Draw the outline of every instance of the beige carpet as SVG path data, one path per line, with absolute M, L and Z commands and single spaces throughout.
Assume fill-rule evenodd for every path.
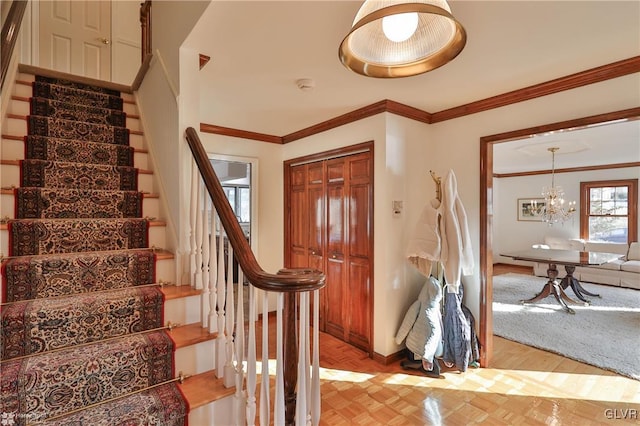
M 630 289 L 587 283 L 582 283 L 583 287 L 590 292 L 600 294 L 601 298 L 590 297 L 592 306 L 574 305 L 570 306 L 576 311 L 574 315 L 566 313 L 551 295 L 535 304 L 522 305 L 519 300 L 528 299 L 539 293 L 546 281 L 544 278 L 510 273 L 493 277 L 493 294 L 494 334 L 508 339 L 553 352 L 636 379 L 640 381 L 640 291 Z M 567 294 L 575 299 L 572 290 L 568 289 Z

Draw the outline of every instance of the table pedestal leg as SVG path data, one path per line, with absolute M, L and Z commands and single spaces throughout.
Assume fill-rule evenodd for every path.
M 556 264 L 550 263 L 547 271 L 548 277 L 548 281 L 540 292 L 533 298 L 525 300 L 521 300 L 522 304 L 534 303 L 545 298 L 550 295 L 553 294 L 556 300 L 563 308 L 567 312 L 571 314 L 575 314 L 575 311 L 568 306 L 566 302 L 573 303 L 577 303 L 565 294 L 561 286 L 556 280 L 559 273 L 557 269 Z
M 597 294 L 591 293 L 582 287 L 578 279 L 572 276 L 575 270 L 575 266 L 569 265 L 565 265 L 566 275 L 561 282 L 562 289 L 566 289 L 567 287 L 571 287 L 577 298 L 586 303 L 586 304 L 590 304 L 590 301 L 583 296 L 586 295 L 594 297 L 601 297 Z

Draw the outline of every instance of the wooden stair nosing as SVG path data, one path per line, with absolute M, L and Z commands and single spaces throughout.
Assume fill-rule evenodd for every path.
M 201 295 L 202 291 L 194 288 L 189 285 L 166 285 L 161 288 L 161 290 L 165 296 L 165 300 L 171 300 L 186 297 L 197 295 Z M 159 261 L 161 258 L 157 253 L 156 257 Z M 174 258 L 172 253 L 170 259 Z M 164 259 L 169 257 L 163 257 Z
M 193 323 L 176 327 L 168 331 L 167 332 L 175 343 L 177 349 L 181 348 L 216 339 L 219 333 L 209 333 L 207 329 L 203 328 L 200 323 Z
M 234 394 L 235 392 L 235 387 L 225 388 L 222 379 L 216 378 L 215 369 L 189 377 L 179 386 L 188 402 L 191 410 Z

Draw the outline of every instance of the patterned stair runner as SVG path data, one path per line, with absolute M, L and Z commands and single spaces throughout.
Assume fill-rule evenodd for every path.
M 2 303 L 41 298 L 48 298 L 74 294 L 79 294 L 155 283 L 155 254 L 149 250 L 132 250 L 95 253 L 79 253 L 39 256 L 22 256 L 9 259 L 3 264 L 3 288 Z
M 134 149 L 132 147 L 119 145 L 97 143 L 67 139 L 38 136 L 27 136 L 25 139 L 25 157 L 34 160 L 48 160 L 52 161 L 97 164 L 112 166 L 129 166 L 133 164 Z
M 173 377 L 173 354 L 174 344 L 166 332 L 149 332 L 101 342 L 59 350 L 35 356 L 6 361 L 2 363 L 3 405 L 3 412 L 16 412 L 28 414 L 29 421 L 33 422 L 58 415 L 109 399 L 123 396 L 169 380 Z
M 55 298 L 16 302 L 5 306 L 2 312 L 2 359 L 4 360 L 96 341 L 162 327 L 164 295 L 156 286 L 148 287 L 144 286 Z
M 56 189 L 27 187 L 14 189 L 14 194 L 16 198 L 16 210 L 21 218 L 127 218 L 140 217 L 142 213 L 142 203 L 143 197 L 142 193 L 134 191 L 119 191 L 64 189 Z
M 138 170 L 133 167 L 75 163 L 26 159 L 21 161 L 21 186 L 32 187 L 66 188 L 83 189 L 118 190 L 137 190 Z
M 138 170 L 134 167 L 122 97 L 115 91 L 69 81 L 37 76 L 33 87 L 25 146 L 25 160 L 20 161 L 21 187 L 15 189 L 15 218 L 8 222 L 10 257 L 2 262 L 1 350 L 0 411 L 12 425 L 41 424 L 53 425 L 88 424 L 94 425 L 145 424 L 172 426 L 186 425 L 189 407 L 173 378 L 175 344 L 166 332 L 157 329 L 163 326 L 164 296 L 155 283 L 155 255 L 148 247 L 148 221 L 142 218 L 142 193 L 138 191 Z

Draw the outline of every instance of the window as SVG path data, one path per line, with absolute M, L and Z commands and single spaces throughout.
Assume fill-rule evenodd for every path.
M 240 186 L 236 185 L 232 186 L 223 185 L 223 189 L 228 199 L 232 209 L 241 224 L 250 222 L 250 215 L 251 213 L 250 208 L 251 204 L 250 193 L 250 188 L 247 186 Z
M 581 238 L 591 240 L 627 243 L 631 241 L 637 241 L 637 207 L 638 179 L 632 180 L 581 182 L 581 216 L 580 220 Z

